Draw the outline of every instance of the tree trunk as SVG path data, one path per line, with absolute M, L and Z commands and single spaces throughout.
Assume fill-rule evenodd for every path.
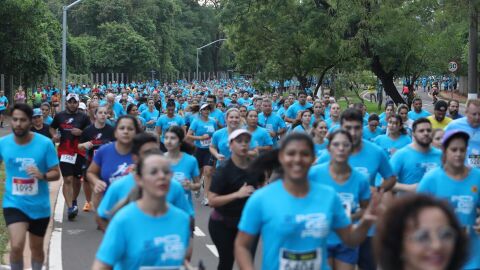
M 405 103 L 405 101 L 400 94 L 397 89 L 394 83 L 393 74 L 393 72 L 388 72 L 388 73 L 384 70 L 382 65 L 381 65 L 379 57 L 375 55 L 372 59 L 371 68 L 372 68 L 372 72 L 381 80 L 386 94 L 391 97 L 394 102 L 396 105 Z
M 329 70 L 335 66 L 335 65 L 332 64 L 332 65 L 326 67 L 320 74 L 320 76 L 314 91 L 314 97 L 316 97 L 319 89 L 323 83 L 323 80 L 325 76 L 328 71 Z
M 307 77 L 302 75 L 303 76 L 297 76 L 297 78 L 300 84 L 300 89 L 298 90 L 302 91 L 306 91 L 305 90 L 308 86 L 308 79 Z

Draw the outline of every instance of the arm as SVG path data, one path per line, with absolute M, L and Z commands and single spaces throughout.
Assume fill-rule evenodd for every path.
M 417 188 L 417 185 L 419 184 L 405 184 L 397 182 L 396 182 L 394 187 L 393 190 L 399 192 L 404 192 L 415 193 Z
M 395 186 L 397 181 L 396 178 L 397 177 L 393 175 L 386 179 L 384 179 L 384 180 L 380 187 L 383 191 L 388 191 L 392 190 Z
M 220 160 L 220 161 L 225 159 L 225 157 L 223 155 L 219 154 L 218 150 L 217 150 L 213 144 L 212 143 L 209 147 L 209 150 L 212 155 L 217 159 Z
M 96 193 L 100 193 L 104 191 L 106 187 L 106 184 L 99 177 L 101 169 L 100 168 L 96 163 L 95 161 L 92 161 L 88 169 L 87 170 L 87 177 L 90 182 L 94 185 L 94 190 Z
M 245 182 L 244 184 L 238 191 L 225 195 L 220 195 L 211 191 L 208 194 L 208 199 L 210 207 L 215 208 L 223 206 L 233 201 L 244 198 L 249 197 L 254 191 L 254 190 L 253 186 L 247 185 Z
M 93 264 L 92 269 L 93 270 L 111 270 L 113 269 L 112 266 L 110 266 L 102 262 L 97 259 L 96 258 Z
M 239 231 L 235 240 L 235 244 L 234 254 L 237 261 L 238 265 L 241 270 L 253 270 L 254 268 L 252 256 L 250 251 L 253 244 L 255 240 L 255 236 L 250 235 L 241 231 Z
M 197 176 L 192 178 L 193 182 L 187 181 L 182 182 L 182 186 L 186 189 L 189 190 L 196 191 L 200 190 L 201 187 L 200 178 L 201 177 Z
M 30 177 L 32 177 L 40 180 L 44 180 L 49 182 L 51 181 L 55 181 L 59 180 L 60 176 L 60 170 L 58 165 L 55 166 L 51 168 L 45 173 L 40 172 L 40 170 L 34 165 L 30 165 L 26 170 Z
M 369 201 L 367 200 L 362 200 L 364 201 L 360 201 L 360 208 L 355 213 L 351 215 L 351 220 L 353 221 L 360 220 L 363 215 L 365 211 L 365 210 L 368 206 Z
M 97 224 L 99 228 L 102 232 L 105 232 L 108 225 L 109 221 L 97 215 L 96 214 L 95 219 Z

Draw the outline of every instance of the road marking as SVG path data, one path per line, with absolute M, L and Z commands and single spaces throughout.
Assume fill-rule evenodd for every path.
M 213 254 L 215 256 L 218 258 L 219 257 L 218 252 L 218 250 L 217 250 L 215 245 L 206 245 L 206 246 Z
M 54 231 L 53 229 L 49 248 L 49 256 L 48 260 L 49 264 L 49 270 L 62 270 L 62 239 L 62 227 L 54 227 Z M 62 189 L 63 183 L 59 189 L 57 197 L 54 215 L 54 222 L 63 223 L 63 214 L 65 205 L 65 201 L 63 196 Z
M 198 237 L 204 237 L 206 236 L 201 229 L 197 226 L 196 226 L 194 231 L 194 235 Z

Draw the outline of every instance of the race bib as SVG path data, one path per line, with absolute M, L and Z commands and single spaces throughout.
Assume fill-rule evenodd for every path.
M 26 196 L 33 196 L 38 194 L 38 180 L 31 178 L 16 178 L 16 177 L 12 179 L 13 186 L 12 193 L 13 195 Z
M 65 155 L 61 155 L 60 162 L 70 163 L 71 164 L 75 164 L 76 162 L 77 154 L 71 155 L 63 154 Z
M 284 249 L 280 249 L 280 270 L 321 270 L 322 256 L 322 249 L 318 248 L 317 249 L 310 251 L 303 252 L 291 251 Z
M 210 146 L 211 144 L 211 138 L 204 140 L 200 140 L 200 145 L 203 146 Z
M 4 107 L 5 105 L 5 103 L 1 102 L 0 103 L 0 107 Z
M 346 214 L 349 219 L 351 218 L 351 215 L 352 207 L 350 202 L 342 202 L 344 209 Z
M 470 154 L 468 157 L 468 162 L 472 167 L 476 168 L 480 168 L 480 154 Z

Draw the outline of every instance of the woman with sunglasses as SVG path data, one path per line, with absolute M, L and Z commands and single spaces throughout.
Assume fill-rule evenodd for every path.
M 480 169 L 467 167 L 465 164 L 466 151 L 468 146 L 469 136 L 466 132 L 459 130 L 451 130 L 446 132 L 442 140 L 443 151 L 442 160 L 442 166 L 434 169 L 424 175 L 417 188 L 417 192 L 430 194 L 436 197 L 447 201 L 453 209 L 470 242 L 470 248 L 471 252 L 466 264 L 462 269 L 480 269 L 480 238 L 479 234 L 480 230 L 479 225 L 480 221 L 477 214 L 480 210 L 480 195 L 478 191 L 480 184 Z
M 371 196 L 368 178 L 358 171 L 354 169 L 348 164 L 348 160 L 353 148 L 352 136 L 347 131 L 341 130 L 337 130 L 329 135 L 328 148 L 331 158 L 329 162 L 312 167 L 309 173 L 309 180 L 332 187 L 338 194 L 347 217 L 354 223 L 360 220 L 369 202 Z M 346 246 L 335 232 L 331 232 L 327 238 L 329 264 L 333 270 L 354 270 L 358 259 L 358 248 Z
M 380 269 L 391 270 L 462 270 L 467 257 L 468 241 L 461 226 L 451 208 L 445 201 L 424 195 L 410 195 L 400 197 L 392 203 L 377 222 L 376 236 L 374 240 L 374 251 Z

